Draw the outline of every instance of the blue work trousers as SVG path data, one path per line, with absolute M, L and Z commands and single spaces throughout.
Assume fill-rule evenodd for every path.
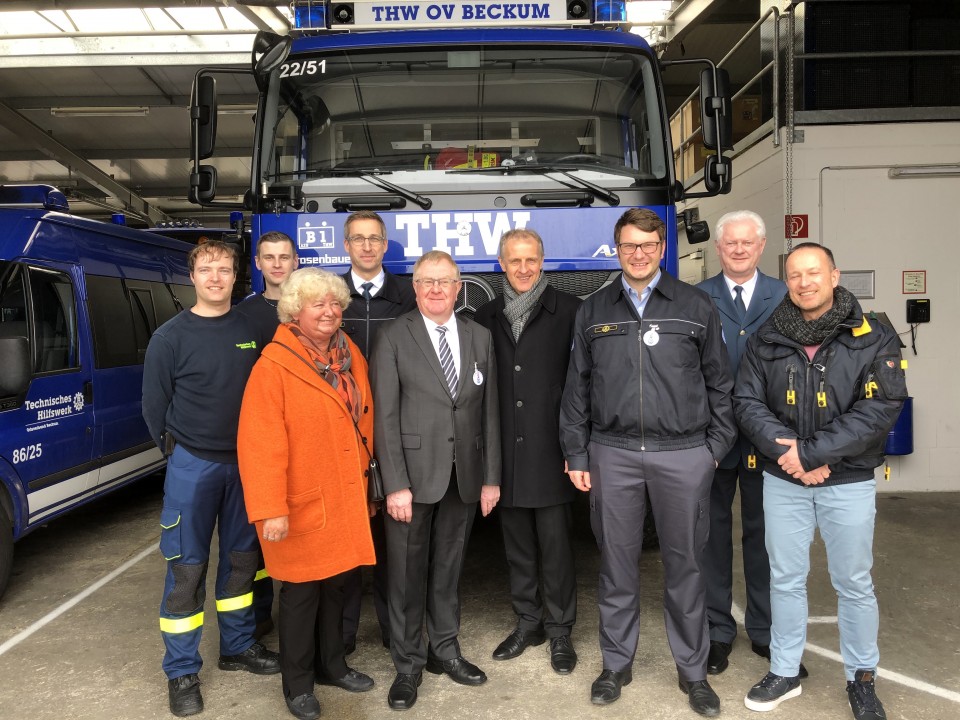
M 167 570 L 160 610 L 161 633 L 166 647 L 162 668 L 169 679 L 198 672 L 202 665 L 199 649 L 202 628 L 206 573 L 214 527 L 219 529 L 219 556 L 215 591 L 221 655 L 240 654 L 252 645 L 255 626 L 252 586 L 258 563 L 258 542 L 255 527 L 248 522 L 237 464 L 219 463 L 198 458 L 178 445 L 168 460 L 161 517 L 161 551 L 167 561 Z

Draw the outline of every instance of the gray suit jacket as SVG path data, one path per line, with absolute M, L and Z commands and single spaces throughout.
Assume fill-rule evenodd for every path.
M 740 361 L 749 338 L 769 317 L 780 303 L 786 293 L 786 286 L 781 280 L 759 273 L 757 283 L 743 323 L 740 323 L 733 299 L 722 272 L 696 285 L 709 294 L 717 308 L 721 321 L 732 374 L 736 379 Z M 741 435 L 731 451 L 720 463 L 720 467 L 728 469 L 736 466 L 741 459 L 746 463 L 746 457 L 751 451 L 750 442 Z
M 494 350 L 490 332 L 471 320 L 456 316 L 460 349 L 460 370 L 457 396 L 455 402 L 450 396 L 440 364 L 419 309 L 400 316 L 380 330 L 370 364 L 374 397 L 375 453 L 381 465 L 385 490 L 388 494 L 409 487 L 416 503 L 435 503 L 440 501 L 448 488 L 454 461 L 460 497 L 466 503 L 479 501 L 482 485 L 499 485 L 501 468 L 499 419 Z M 483 379 L 479 385 L 474 381 L 477 370 Z

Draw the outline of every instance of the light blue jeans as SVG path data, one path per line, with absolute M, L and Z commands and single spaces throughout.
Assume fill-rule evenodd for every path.
M 829 575 L 838 597 L 838 619 L 841 653 L 847 680 L 853 680 L 858 669 L 875 670 L 879 662 L 878 637 L 879 613 L 871 573 L 873 558 L 872 549 L 876 509 L 875 480 L 831 486 L 800 486 L 764 472 L 764 503 L 766 545 L 770 560 L 772 625 L 771 630 L 771 673 L 787 677 L 797 676 L 805 643 L 808 612 L 806 584 L 810 566 L 810 547 L 817 527 L 826 546 Z

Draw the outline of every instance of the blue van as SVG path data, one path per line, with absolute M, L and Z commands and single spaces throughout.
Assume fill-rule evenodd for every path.
M 10 578 L 14 541 L 57 516 L 164 467 L 165 460 L 150 438 L 141 416 L 142 369 L 148 341 L 154 329 L 196 301 L 186 262 L 193 245 L 147 232 L 70 215 L 66 197 L 53 187 L 41 185 L 0 186 L 0 596 Z

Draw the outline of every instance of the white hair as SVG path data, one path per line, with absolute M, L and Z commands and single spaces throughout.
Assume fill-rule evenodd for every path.
M 746 210 L 740 210 L 727 213 L 721 216 L 716 224 L 716 233 L 715 242 L 719 244 L 723 235 L 723 231 L 728 224 L 744 222 L 752 222 L 756 229 L 757 233 L 760 238 L 766 238 L 766 230 L 763 218 L 758 214 L 752 211 Z

